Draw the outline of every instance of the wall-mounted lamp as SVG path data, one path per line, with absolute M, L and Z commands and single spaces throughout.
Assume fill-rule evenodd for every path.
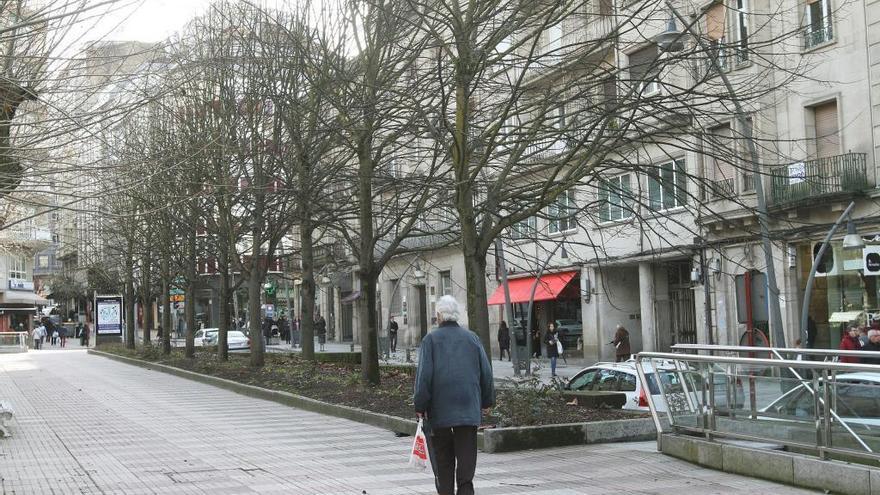
M 417 279 L 422 279 L 425 275 L 423 271 L 422 271 L 418 262 L 414 265 L 413 273 L 413 277 Z

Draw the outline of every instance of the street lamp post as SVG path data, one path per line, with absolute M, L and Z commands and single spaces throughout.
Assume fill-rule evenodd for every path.
M 666 30 L 654 39 L 660 49 L 672 53 L 680 51 L 685 47 L 682 41 L 683 33 L 678 32 L 675 23 L 676 19 L 684 25 L 688 35 L 694 39 L 708 56 L 714 73 L 719 76 L 734 106 L 736 120 L 740 128 L 747 146 L 752 168 L 753 183 L 757 201 L 757 213 L 766 267 L 766 275 L 769 303 L 772 343 L 776 347 L 785 347 L 785 342 L 780 305 L 780 292 L 776 282 L 775 269 L 769 229 L 769 217 L 761 173 L 758 160 L 758 154 L 751 127 L 744 110 L 729 79 L 718 61 L 718 55 L 711 50 L 706 41 L 694 29 L 692 24 L 687 22 L 668 0 L 666 4 L 671 14 Z

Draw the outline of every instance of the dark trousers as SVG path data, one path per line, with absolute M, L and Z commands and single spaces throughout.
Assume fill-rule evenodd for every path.
M 477 426 L 456 426 L 458 427 L 434 428 L 429 438 L 431 452 L 435 474 L 435 483 L 439 495 L 474 495 L 473 479 L 475 472 L 477 456 Z
M 389 340 L 390 352 L 396 352 L 397 340 L 397 333 L 395 332 L 389 332 Z
M 503 360 L 505 353 L 506 352 L 508 359 L 511 360 L 511 358 L 509 346 L 507 347 L 502 347 L 504 346 L 500 347 L 500 360 Z

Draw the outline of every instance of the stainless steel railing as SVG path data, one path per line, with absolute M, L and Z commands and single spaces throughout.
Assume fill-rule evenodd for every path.
M 675 351 L 697 351 L 701 354 L 643 352 L 636 356 L 636 368 L 642 383 L 648 383 L 647 373 L 659 384 L 659 395 L 646 396 L 658 434 L 669 432 L 698 434 L 708 438 L 729 438 L 779 444 L 789 450 L 814 454 L 824 459 L 830 457 L 880 465 L 880 365 L 811 360 L 783 359 L 787 355 L 799 355 L 833 359 L 845 355 L 880 360 L 880 352 L 763 348 L 732 346 L 708 346 L 691 344 L 673 346 Z M 664 401 L 668 423 L 665 431 L 656 406 L 659 400 Z M 764 357 L 740 357 L 744 353 L 761 353 Z
M 0 353 L 6 353 L 27 352 L 28 348 L 27 346 L 28 336 L 27 332 L 0 332 Z

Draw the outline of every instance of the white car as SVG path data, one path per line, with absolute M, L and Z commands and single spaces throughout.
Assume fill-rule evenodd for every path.
M 566 386 L 567 390 L 602 391 L 622 392 L 628 397 L 622 409 L 649 411 L 646 388 L 639 380 L 634 360 L 620 363 L 598 363 L 582 370 L 570 379 Z M 651 365 L 644 363 L 644 369 L 648 383 L 647 388 L 650 392 L 658 412 L 665 412 L 667 408 L 657 381 L 657 374 Z M 660 368 L 660 379 L 665 387 L 675 389 L 680 383 L 680 375 L 672 369 Z
M 250 340 L 242 331 L 228 331 L 227 336 L 227 349 L 230 351 L 246 351 L 250 349 Z M 215 332 L 206 338 L 205 345 L 216 345 L 219 337 L 219 332 Z
M 862 425 L 868 427 L 880 427 L 880 373 L 872 372 L 856 372 L 837 375 L 835 384 L 830 395 L 835 412 L 848 424 Z M 814 421 L 815 403 L 813 394 L 802 384 L 787 392 L 760 411 L 771 419 L 800 419 L 810 421 Z M 825 384 L 820 384 L 818 394 L 823 394 L 822 388 Z
M 219 329 L 217 328 L 204 328 L 196 331 L 194 338 L 194 344 L 196 347 L 200 347 L 208 345 L 208 340 L 212 337 L 216 339 Z

